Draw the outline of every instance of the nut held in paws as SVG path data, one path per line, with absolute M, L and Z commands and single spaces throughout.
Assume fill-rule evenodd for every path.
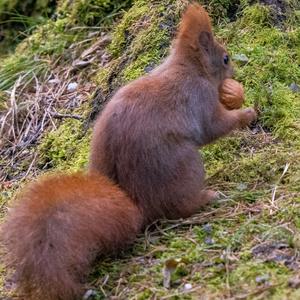
M 222 84 L 220 88 L 220 100 L 223 105 L 229 110 L 242 108 L 241 107 L 244 101 L 244 90 L 242 84 L 232 79 L 225 79 Z

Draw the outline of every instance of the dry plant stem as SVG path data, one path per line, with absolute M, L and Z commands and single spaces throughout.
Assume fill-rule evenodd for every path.
M 3 159 L 3 173 L 1 177 L 4 182 L 7 178 L 13 167 L 14 171 L 21 163 L 26 151 L 26 159 L 28 159 L 28 154 L 32 158 L 28 167 L 20 176 L 24 178 L 34 171 L 36 162 L 35 153 L 29 150 L 39 139 L 46 130 L 56 129 L 58 120 L 66 118 L 70 118 L 78 120 L 82 120 L 82 116 L 72 113 L 73 108 L 79 107 L 89 96 L 89 91 L 85 90 L 85 87 L 79 85 L 76 91 L 71 93 L 67 91 L 68 84 L 73 81 L 77 81 L 76 77 L 71 77 L 69 71 L 61 70 L 57 72 L 48 72 L 43 78 L 39 77 L 33 72 L 30 80 L 25 80 L 26 76 L 20 76 L 9 93 L 10 97 L 9 106 L 7 110 L 0 115 L 0 136 L 3 144 L 0 150 L 0 154 Z M 71 113 L 59 113 L 60 109 L 68 109 Z M 52 78 L 56 78 L 55 83 L 50 83 Z

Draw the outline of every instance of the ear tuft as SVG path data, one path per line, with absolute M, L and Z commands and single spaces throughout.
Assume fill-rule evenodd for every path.
M 200 33 L 203 31 L 212 33 L 212 29 L 210 17 L 206 11 L 201 5 L 195 3 L 190 5 L 189 5 L 182 18 L 179 31 L 179 35 L 186 35 L 190 37 L 191 38 L 193 37 L 198 39 Z

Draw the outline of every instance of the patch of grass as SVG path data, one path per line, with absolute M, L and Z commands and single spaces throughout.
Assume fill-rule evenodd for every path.
M 53 0 L 39 0 L 35 1 L 31 0 L 1 0 L 0 5 L 0 19 L 2 19 L 3 20 L 5 15 L 11 13 L 17 12 L 21 15 L 27 15 L 30 13 L 34 15 L 41 14 L 45 14 L 50 12 L 53 8 Z
M 27 80 L 32 80 L 34 76 L 40 76 L 46 72 L 48 67 L 47 63 L 45 61 L 37 59 L 32 56 L 23 55 L 19 55 L 15 54 L 7 58 L 1 63 L 0 70 L 0 90 L 4 91 L 10 88 L 15 84 L 18 79 Z
M 29 35 L 37 26 L 41 24 L 54 12 L 55 6 L 55 1 L 51 0 L 39 0 L 35 1 L 31 0 L 23 0 L 25 1 L 17 0 L 2 0 L 0 3 L 0 23 L 1 33 L 0 35 L 2 38 L 0 42 L 0 54 L 6 54 L 13 50 L 17 44 Z
M 247 295 L 247 290 L 253 290 L 259 288 L 260 283 L 257 283 L 258 278 L 262 277 L 266 277 L 268 283 L 274 284 L 279 283 L 283 283 L 287 281 L 289 272 L 287 268 L 273 263 L 260 263 L 251 261 L 247 262 L 244 262 L 237 267 L 229 276 L 229 282 L 231 286 L 232 290 L 239 294 L 243 294 L 243 290 Z M 275 292 L 271 290 L 270 293 Z M 277 279 L 280 278 L 280 281 Z
M 285 205 L 284 201 L 279 201 L 276 213 L 270 218 L 268 211 L 270 207 L 265 201 L 265 206 L 261 206 L 261 212 L 253 216 L 250 211 L 255 207 L 242 208 L 240 203 L 230 204 L 216 210 L 210 210 L 214 217 L 209 218 L 209 224 L 205 218 L 205 213 L 200 213 L 194 220 L 195 224 L 202 219 L 206 225 L 180 228 L 172 229 L 172 225 L 160 226 L 163 234 L 156 232 L 157 239 L 148 246 L 147 255 L 142 251 L 142 259 L 135 259 L 140 256 L 136 253 L 134 257 L 117 261 L 118 266 L 122 262 L 122 270 L 120 279 L 126 288 L 123 292 L 121 299 L 138 299 L 133 295 L 138 295 L 144 299 L 174 295 L 177 295 L 178 299 L 194 299 L 204 294 L 209 299 L 220 299 L 229 293 L 232 297 L 246 295 L 261 295 L 261 292 L 280 300 L 279 295 L 288 295 L 295 292 L 287 287 L 287 281 L 293 275 L 294 271 L 270 256 L 268 261 L 264 261 L 252 255 L 251 250 L 254 246 L 267 242 L 284 243 L 288 245 L 293 234 L 287 229 L 284 224 L 280 225 L 276 220 Z M 162 287 L 163 276 L 162 272 L 166 259 L 179 258 L 184 260 L 183 264 L 179 265 L 172 276 L 172 286 L 168 291 Z M 192 291 L 186 296 L 182 290 L 185 283 L 189 283 L 194 287 L 200 288 Z M 296 211 L 286 211 L 284 214 L 294 218 Z M 281 250 L 278 260 L 288 254 Z M 114 284 L 110 293 L 114 294 L 118 293 Z M 264 290 L 264 280 L 271 287 Z M 110 291 L 110 283 L 105 291 Z M 280 220 L 285 223 L 288 219 Z M 208 230 L 208 223 L 211 229 Z M 208 241 L 207 237 L 212 237 Z
M 264 150 L 260 151 L 250 156 L 249 153 L 241 153 L 239 159 L 233 162 L 229 165 L 224 165 L 222 169 L 222 175 L 220 175 L 223 181 L 227 181 L 231 183 L 244 183 L 248 184 L 252 186 L 260 187 L 263 185 L 268 185 L 276 180 L 280 175 L 284 166 L 286 161 L 288 161 L 293 158 L 287 153 L 283 152 L 278 153 L 273 148 L 268 151 Z M 268 164 L 263 163 L 268 159 Z

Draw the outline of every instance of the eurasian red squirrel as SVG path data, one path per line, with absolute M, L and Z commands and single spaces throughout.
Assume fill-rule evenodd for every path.
M 232 76 L 233 71 L 227 52 L 213 37 L 209 16 L 200 5 L 194 4 L 189 6 L 183 16 L 177 37 L 173 43 L 169 57 L 158 67 L 150 73 L 120 89 L 106 106 L 95 125 L 92 141 L 89 169 L 87 174 L 80 173 L 71 175 L 51 175 L 32 184 L 22 193 L 16 206 L 9 211 L 9 216 L 2 229 L 3 239 L 7 249 L 7 260 L 10 266 L 16 269 L 16 279 L 19 291 L 26 299 L 63 300 L 79 299 L 83 291 L 82 283 L 97 255 L 111 253 L 132 242 L 139 231 L 146 225 L 159 218 L 176 218 L 187 217 L 198 211 L 200 207 L 214 200 L 216 193 L 205 189 L 203 164 L 198 152 L 198 148 L 211 142 L 237 128 L 245 126 L 256 118 L 256 112 L 252 108 L 228 110 L 219 102 L 219 88 L 223 80 Z

